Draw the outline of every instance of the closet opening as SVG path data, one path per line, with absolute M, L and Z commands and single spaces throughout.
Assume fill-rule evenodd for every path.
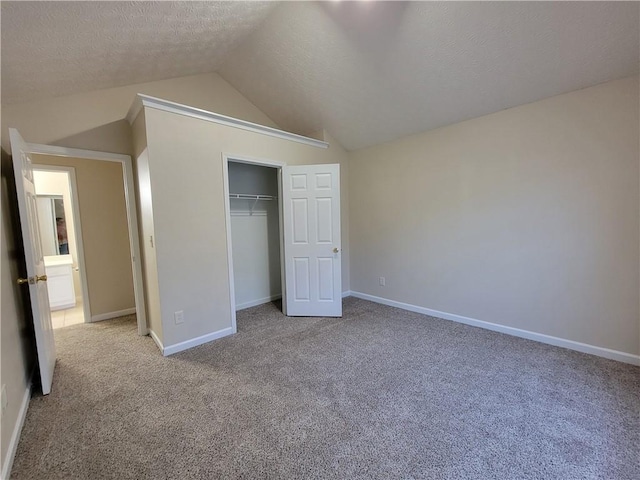
M 270 161 L 250 160 L 229 156 L 223 158 L 227 216 L 227 230 L 230 265 L 229 277 L 233 279 L 231 293 L 231 302 L 234 307 L 233 321 L 235 329 L 235 311 L 279 300 L 283 297 L 282 244 L 281 183 L 281 168 L 284 164 Z

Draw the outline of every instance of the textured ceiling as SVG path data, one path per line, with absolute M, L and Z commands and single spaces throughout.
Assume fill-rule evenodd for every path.
M 7 104 L 104 88 L 215 71 L 233 47 L 259 25 L 277 4 L 266 2 L 13 2 L 2 1 L 1 5 L 2 25 L 2 103 Z
M 640 3 L 631 2 L 286 2 L 279 4 L 266 2 L 2 2 L 2 104 L 6 104 L 211 71 L 217 71 L 282 128 L 303 135 L 324 128 L 348 149 L 357 149 L 577 89 L 637 73 L 640 55 Z
M 358 149 L 551 96 L 637 73 L 640 53 L 639 36 L 640 11 L 638 3 L 598 2 L 491 2 L 330 2 L 326 3 L 289 3 L 281 6 L 223 63 L 220 74 L 281 127 L 300 134 L 326 128 L 346 149 Z

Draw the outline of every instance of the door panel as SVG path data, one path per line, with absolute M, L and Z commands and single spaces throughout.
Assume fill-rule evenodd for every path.
M 334 301 L 333 290 L 333 265 L 334 263 L 333 258 L 327 257 L 317 258 L 318 270 L 318 275 L 319 293 L 318 300 L 326 302 L 327 301 Z
M 316 201 L 317 223 L 317 243 L 322 244 L 333 244 L 334 242 L 332 231 L 332 198 L 317 198 Z
M 51 390 L 56 359 L 54 339 L 50 311 L 44 262 L 39 231 L 32 163 L 28 153 L 27 146 L 17 130 L 9 129 L 19 212 L 24 248 L 28 282 L 23 284 L 23 288 L 28 288 L 33 318 L 39 368 L 43 394 L 49 394 Z
M 294 263 L 295 267 L 294 272 L 294 289 L 295 293 L 294 298 L 297 301 L 304 301 L 308 302 L 310 299 L 310 281 L 309 257 L 294 257 Z
M 309 236 L 308 231 L 308 218 L 307 199 L 291 199 L 293 216 L 292 218 L 293 226 L 293 242 L 297 244 L 308 244 L 308 240 Z
M 286 314 L 292 316 L 342 316 L 341 276 L 340 199 L 339 164 L 283 167 L 282 171 L 283 179 L 283 216 Z

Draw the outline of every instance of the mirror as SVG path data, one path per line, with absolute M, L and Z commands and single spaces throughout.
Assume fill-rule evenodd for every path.
M 63 198 L 61 195 L 36 195 L 36 204 L 40 234 L 44 256 L 59 255 L 69 254 L 69 249 L 66 219 Z

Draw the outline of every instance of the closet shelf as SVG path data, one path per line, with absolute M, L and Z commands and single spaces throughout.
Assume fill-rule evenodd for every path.
M 278 198 L 275 196 L 267 195 L 245 194 L 238 194 L 232 193 L 234 194 L 229 194 L 229 198 L 234 199 L 238 199 L 259 200 L 275 200 Z
M 278 197 L 270 195 L 248 194 L 238 194 L 234 193 L 229 195 L 230 200 L 231 199 L 254 200 L 254 201 L 250 208 L 250 214 L 252 215 L 257 202 L 260 200 L 267 200 L 265 201 L 277 200 Z

